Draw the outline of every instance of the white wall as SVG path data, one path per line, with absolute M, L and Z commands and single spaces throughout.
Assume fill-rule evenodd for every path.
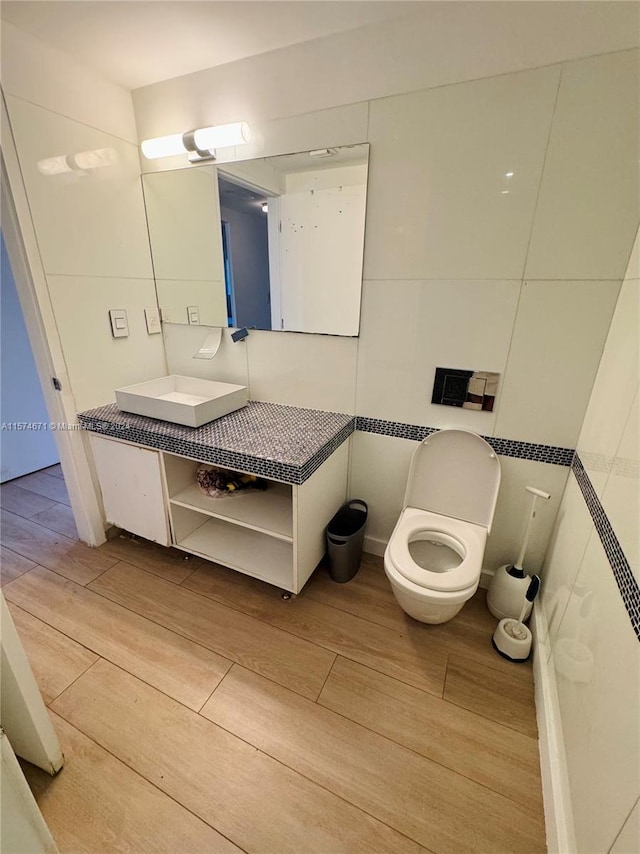
M 638 801 L 640 794 L 640 728 L 640 646 L 609 561 L 579 483 L 572 472 L 569 478 L 544 568 L 541 606 L 548 629 L 541 651 L 555 676 L 568 772 L 577 851 L 626 852 L 637 850 L 640 828 Z M 597 497 L 593 511 L 605 514 L 636 582 L 627 577 L 627 597 L 638 615 L 640 572 L 639 528 L 640 508 L 640 419 L 638 410 L 640 383 L 640 253 L 637 239 L 620 294 L 577 445 L 578 454 Z
M 139 89 L 133 95 L 141 140 L 190 128 L 245 119 L 257 127 L 275 118 L 292 117 L 396 94 L 548 65 L 570 59 L 621 50 L 638 45 L 638 4 L 625 2 L 557 2 L 541 4 L 535 0 L 520 2 L 426 2 L 423 9 L 415 14 L 282 49 Z M 301 144 L 294 133 L 288 139 L 293 147 L 270 153 L 304 150 L 315 146 Z M 168 164 L 154 161 L 151 168 L 169 168 Z M 325 135 L 337 129 L 326 123 Z M 334 144 L 328 138 L 317 147 Z
M 55 51 L 7 24 L 2 25 L 2 83 L 38 246 L 77 411 L 113 400 L 116 387 L 164 374 L 165 362 L 161 336 L 147 335 L 143 310 L 156 302 L 140 180 L 135 127 L 130 93 L 104 80 L 59 52 Z M 84 173 L 43 175 L 36 164 L 46 158 L 108 148 L 114 161 L 110 166 Z M 108 314 L 110 308 L 127 309 L 131 335 L 125 339 L 112 339 Z
M 406 18 L 388 30 L 374 27 L 176 79 L 133 92 L 140 138 L 235 118 L 254 120 L 257 139 L 243 150 L 219 152 L 230 159 L 362 142 L 371 143 L 360 336 L 357 341 L 253 332 L 245 344 L 251 397 L 356 412 L 360 416 L 435 427 L 462 426 L 489 436 L 568 448 L 575 446 L 638 220 L 637 171 L 638 51 L 624 51 L 452 85 L 426 86 L 534 64 L 626 44 L 617 28 L 618 15 L 637 15 L 637 7 L 610 7 L 610 18 L 599 5 L 534 4 L 500 4 L 506 18 L 516 14 L 520 59 L 516 61 L 502 25 L 486 36 L 497 51 L 469 52 L 469 31 L 459 22 L 458 50 L 420 51 Z M 565 467 L 503 456 L 503 486 L 485 562 L 490 570 L 515 558 L 528 506 L 524 486 L 529 482 L 553 493 L 552 501 L 541 509 L 528 555 L 528 569 L 538 571 L 568 472 Z M 398 516 L 413 441 L 360 432 L 353 439 L 350 492 L 369 501 L 368 548 L 381 550 Z M 494 413 L 487 414 L 430 404 L 435 366 L 497 371 L 502 375 Z M 376 60 L 385 74 L 373 69 L 372 45 L 383 35 L 404 40 L 391 66 Z M 495 25 L 494 4 L 475 4 L 481 9 L 471 13 L 479 34 Z M 556 15 L 558 30 L 544 46 L 537 37 Z M 565 24 L 580 11 L 582 26 L 571 33 Z M 419 28 L 422 39 L 434 39 L 439 26 Z M 184 166 L 173 158 L 152 168 Z M 301 71 L 282 80 L 282 67 Z M 364 93 L 373 100 L 346 103 Z M 346 406 L 355 390 L 355 409 Z M 597 47 L 594 27 L 604 39 Z

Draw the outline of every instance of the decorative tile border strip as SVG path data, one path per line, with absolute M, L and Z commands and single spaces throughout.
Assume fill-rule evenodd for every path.
M 574 453 L 573 449 L 499 438 L 491 436 L 482 436 L 498 455 L 570 467 Z M 429 427 L 356 416 L 356 430 L 412 440 L 421 441 L 438 429 Z
M 610 564 L 612 571 L 636 636 L 640 641 L 640 586 L 633 574 L 627 559 L 577 452 L 572 463 L 572 470 L 575 476 Z

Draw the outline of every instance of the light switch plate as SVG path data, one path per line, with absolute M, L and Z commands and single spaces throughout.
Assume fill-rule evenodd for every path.
M 156 307 L 152 308 L 144 309 L 147 331 L 149 335 L 161 333 L 161 320 L 159 308 Z
M 126 310 L 121 309 L 119 310 L 110 310 L 109 313 L 112 332 L 112 336 L 115 338 L 128 337 L 129 333 L 127 314 Z
M 192 325 L 200 325 L 199 310 L 198 306 L 188 306 L 187 309 L 188 322 Z

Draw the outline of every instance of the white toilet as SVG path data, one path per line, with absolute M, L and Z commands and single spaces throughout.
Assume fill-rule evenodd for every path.
M 384 554 L 384 568 L 398 603 L 407 614 L 419 621 L 433 624 L 445 622 L 455 616 L 477 589 L 480 578 L 486 541 L 493 519 L 501 477 L 500 464 L 495 452 L 480 436 L 464 430 L 452 429 L 435 432 L 422 441 L 412 456 L 404 502 L 404 508 L 392 534 Z

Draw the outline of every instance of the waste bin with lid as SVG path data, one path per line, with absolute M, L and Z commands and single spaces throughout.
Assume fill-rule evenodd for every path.
M 338 510 L 329 523 L 326 532 L 329 562 L 329 574 L 333 581 L 340 583 L 347 582 L 353 578 L 359 569 L 362 554 L 365 528 L 368 512 L 367 504 L 363 500 L 354 499 L 347 502 Z

